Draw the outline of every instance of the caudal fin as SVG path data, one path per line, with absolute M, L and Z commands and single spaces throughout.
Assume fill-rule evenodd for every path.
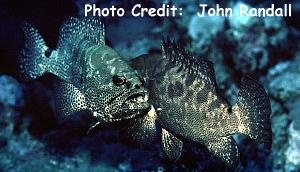
M 245 134 L 249 136 L 253 139 L 260 143 L 264 144 L 268 148 L 270 148 L 272 143 L 272 136 L 270 120 L 271 108 L 269 98 L 264 88 L 258 83 L 250 77 L 247 76 L 242 79 L 241 85 L 241 89 L 239 92 L 237 102 L 233 107 L 233 112 L 236 117 L 238 122 L 237 129 L 239 133 Z
M 21 78 L 27 80 L 31 80 L 41 76 L 42 75 L 46 72 L 47 66 L 47 62 L 48 60 L 46 56 L 47 56 L 48 48 L 45 43 L 43 39 L 36 29 L 28 23 L 24 23 L 22 28 L 25 35 L 25 44 L 22 50 L 21 51 L 20 56 L 18 61 L 19 71 L 20 69 Z

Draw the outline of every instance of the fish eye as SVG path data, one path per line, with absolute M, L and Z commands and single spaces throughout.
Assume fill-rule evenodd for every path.
M 126 82 L 126 78 L 122 76 L 114 75 L 112 78 L 113 83 L 118 86 L 122 85 Z

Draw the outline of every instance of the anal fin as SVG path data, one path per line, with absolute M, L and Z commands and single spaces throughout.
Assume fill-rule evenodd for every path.
M 233 168 L 237 166 L 239 162 L 239 154 L 237 145 L 233 137 L 229 136 L 227 137 L 221 137 L 215 140 L 211 141 L 209 141 L 206 145 L 209 151 L 215 156 L 220 159 L 228 166 Z
M 172 161 L 177 161 L 180 157 L 182 152 L 183 146 L 183 142 L 179 139 L 173 135 L 163 128 L 162 127 L 161 142 L 162 150 L 165 156 Z

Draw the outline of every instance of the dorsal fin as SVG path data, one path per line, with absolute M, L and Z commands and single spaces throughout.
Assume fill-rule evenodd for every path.
M 162 49 L 163 58 L 167 58 L 170 61 L 179 66 L 185 70 L 188 70 L 189 73 L 193 73 L 195 74 L 202 79 L 215 88 L 216 88 L 216 81 L 214 69 L 213 64 L 211 61 L 201 58 L 196 58 L 187 51 L 181 46 L 174 41 L 172 42 L 168 37 L 166 41 L 163 38 Z
M 60 30 L 60 37 L 58 47 L 64 47 L 64 45 L 75 45 L 84 39 L 89 40 L 95 43 L 96 44 L 105 44 L 104 33 L 105 35 L 104 27 L 100 19 L 101 18 L 92 17 L 76 18 L 72 17 L 66 21 L 62 26 Z
M 85 62 L 84 59 L 84 54 L 89 47 L 96 45 L 101 45 L 105 44 L 104 35 L 104 27 L 100 19 L 95 17 L 88 17 L 76 18 L 72 17 L 66 20 L 60 29 L 59 36 L 59 41 L 57 51 L 57 55 L 54 61 L 65 66 L 61 69 L 65 69 L 68 73 L 68 76 L 73 76 L 67 80 L 73 84 L 78 83 L 77 81 L 82 79 L 82 75 L 84 76 L 86 71 L 84 67 Z M 58 67 L 57 71 L 60 72 L 61 68 Z M 77 82 L 70 81 L 72 80 Z

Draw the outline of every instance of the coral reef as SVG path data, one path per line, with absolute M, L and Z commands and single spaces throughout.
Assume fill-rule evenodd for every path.
M 298 163 L 299 165 L 299 132 L 298 128 L 299 122 L 299 114 L 300 110 L 299 108 L 300 98 L 299 91 L 300 77 L 299 75 L 300 71 L 299 54 L 295 52 L 295 57 L 293 61 L 285 61 L 279 63 L 269 70 L 267 77 L 267 81 L 269 82 L 269 89 L 270 93 L 273 97 L 273 122 L 272 120 L 274 137 L 273 142 L 274 166 L 274 170 L 279 171 L 297 171 L 300 169 Z
M 290 125 L 288 132 L 289 132 L 289 141 L 288 143 L 289 145 L 284 154 L 286 157 L 285 171 L 298 171 L 300 168 L 300 153 L 299 155 L 300 149 L 300 130 L 298 124 L 299 124 L 299 120 L 298 122 L 293 121 Z
M 23 94 L 21 86 L 14 78 L 4 75 L 0 76 L 0 103 L 4 105 L 4 106 L 21 107 L 24 105 L 23 96 Z
M 202 47 L 210 43 L 211 39 L 216 36 L 217 33 L 223 30 L 224 26 L 225 18 L 220 16 L 209 16 L 207 15 L 203 17 L 200 17 L 196 15 L 195 15 L 191 17 L 188 27 L 188 34 L 193 40 L 197 41 L 195 44 L 196 47 Z
M 231 48 L 235 52 L 229 53 L 231 57 L 225 57 L 227 61 L 232 61 L 235 66 L 235 69 L 244 73 L 252 73 L 258 70 L 263 70 L 271 63 L 270 60 L 273 55 L 273 51 L 277 48 L 277 51 L 285 51 L 286 47 L 287 38 L 288 30 L 285 26 L 285 23 L 283 19 L 278 17 L 270 17 L 260 18 L 245 16 L 236 16 L 228 19 L 229 27 L 226 31 L 225 40 L 228 40 L 233 47 Z M 241 3 L 237 3 L 234 8 L 234 14 L 238 14 L 238 7 Z
M 297 57 L 294 61 L 284 62 L 282 62 L 273 67 L 269 72 L 269 77 L 271 77 L 269 86 L 270 88 L 270 92 L 277 98 L 284 101 L 290 101 L 300 96 L 299 94 L 300 86 L 300 74 L 299 65 L 300 67 L 299 61 L 300 57 Z

